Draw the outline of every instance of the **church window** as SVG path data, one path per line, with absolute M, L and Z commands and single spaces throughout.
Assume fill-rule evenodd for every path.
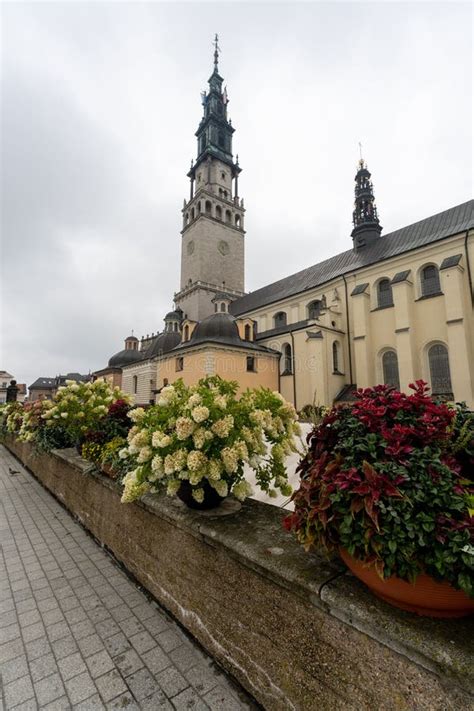
M 315 300 L 308 305 L 308 318 L 312 320 L 315 319 L 319 318 L 321 310 L 321 301 L 319 300 Z
M 191 220 L 194 220 L 195 214 L 194 208 L 192 208 L 191 213 Z
M 137 393 L 138 385 L 138 376 L 134 375 L 136 376 L 133 376 L 133 393 L 135 394 Z
M 184 358 L 182 357 L 177 357 L 176 359 L 175 366 L 176 372 L 178 372 L 183 371 L 184 367 Z
M 384 384 L 395 387 L 398 391 L 400 388 L 400 384 L 397 351 L 392 350 L 388 350 L 383 354 L 382 358 L 383 380 Z
M 250 341 L 251 339 L 251 328 L 249 324 L 246 324 L 244 330 L 244 339 Z
M 389 278 L 385 278 L 379 281 L 377 289 L 378 298 L 378 302 L 377 304 L 379 308 L 384 308 L 388 307 L 393 306 L 393 298 L 392 289 Z
M 225 302 L 221 302 L 220 307 L 220 311 L 222 312 L 226 312 L 226 306 Z
M 248 372 L 256 372 L 256 370 L 255 357 L 251 356 L 246 357 L 246 368 Z
M 220 206 L 218 204 L 216 207 L 216 218 L 220 220 L 222 219 L 222 210 Z
M 438 268 L 434 265 L 428 265 L 423 268 L 421 272 L 421 292 L 422 296 L 429 296 L 437 294 L 441 292 Z
M 428 351 L 428 356 L 430 376 L 432 395 L 442 395 L 448 397 L 452 397 L 452 388 L 448 352 L 447 348 L 442 344 L 433 344 Z
M 236 214 L 235 217 L 235 225 L 238 229 L 240 226 L 240 216 Z
M 218 310 L 218 305 L 216 302 L 214 308 L 215 312 L 219 311 Z
M 288 375 L 293 373 L 293 362 L 292 349 L 290 344 L 284 344 L 282 350 L 282 370 L 281 375 Z
M 220 131 L 218 135 L 218 143 L 219 147 L 224 148 L 225 146 L 225 140 L 224 133 Z
M 276 313 L 274 317 L 274 324 L 275 328 L 277 328 L 282 327 L 287 325 L 287 316 L 286 312 L 281 311 L 281 312 Z
M 232 218 L 231 213 L 229 210 L 226 210 L 225 216 L 226 218 L 226 222 L 230 223 Z
M 224 180 L 225 182 L 226 176 L 225 172 L 222 172 L 221 175 L 222 180 Z
M 184 337 L 183 339 L 184 341 L 188 341 L 189 337 L 189 327 L 187 324 L 184 328 L 184 334 L 183 332 Z
M 212 211 L 212 205 L 210 201 L 206 201 L 205 204 L 205 209 L 206 215 L 211 215 Z
M 339 352 L 339 343 L 335 340 L 332 345 L 332 352 L 333 368 L 333 372 L 336 373 L 340 373 Z

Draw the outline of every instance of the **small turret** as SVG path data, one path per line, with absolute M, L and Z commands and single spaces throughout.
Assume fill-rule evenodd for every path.
M 358 170 L 355 179 L 355 201 L 353 215 L 353 229 L 351 235 L 353 239 L 355 248 L 358 249 L 370 244 L 377 240 L 380 236 L 382 229 L 379 220 L 373 192 L 373 185 L 370 179 L 371 175 L 362 157 L 359 162 Z

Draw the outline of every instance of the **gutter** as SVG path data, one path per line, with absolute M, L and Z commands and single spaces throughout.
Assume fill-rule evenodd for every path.
M 292 359 L 293 381 L 293 388 L 294 406 L 297 411 L 297 397 L 296 382 L 295 351 L 294 336 L 294 332 L 291 330 L 290 334 L 292 342 Z
M 352 357 L 351 341 L 350 328 L 349 311 L 348 300 L 348 290 L 346 278 L 344 274 L 342 276 L 344 283 L 345 291 L 346 313 L 347 330 L 348 344 L 349 366 L 349 373 L 350 385 L 354 384 L 353 376 Z
M 469 284 L 470 290 L 471 302 L 474 306 L 474 300 L 473 283 L 471 270 L 469 257 L 468 242 L 469 230 L 466 230 L 465 236 L 464 245 L 465 250 Z

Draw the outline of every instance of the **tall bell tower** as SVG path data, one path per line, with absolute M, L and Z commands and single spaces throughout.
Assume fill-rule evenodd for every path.
M 236 298 L 244 293 L 244 207 L 238 191 L 238 178 L 241 171 L 237 158 L 233 160 L 232 145 L 233 127 L 227 113 L 229 101 L 226 88 L 218 70 L 219 49 L 216 34 L 213 72 L 208 81 L 210 90 L 202 93 L 203 116 L 196 132 L 197 142 L 197 157 L 187 174 L 190 180 L 190 199 L 185 199 L 182 211 L 183 215 L 180 291 L 175 294 L 175 302 L 187 318 L 199 321 L 215 311 L 213 299 L 218 292 L 224 291 Z

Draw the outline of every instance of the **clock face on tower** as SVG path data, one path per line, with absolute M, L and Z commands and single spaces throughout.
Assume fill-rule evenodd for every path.
M 224 240 L 220 240 L 218 244 L 218 249 L 220 253 L 224 256 L 228 255 L 230 251 L 230 248 L 228 243 Z

